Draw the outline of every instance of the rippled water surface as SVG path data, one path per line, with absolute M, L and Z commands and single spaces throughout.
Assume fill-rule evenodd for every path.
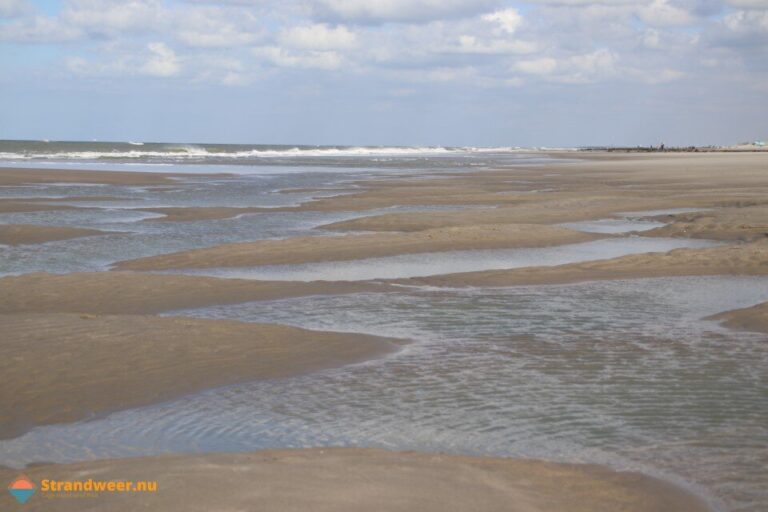
M 372 333 L 412 339 L 413 343 L 400 353 L 380 360 L 299 378 L 246 384 L 214 390 L 165 404 L 114 414 L 104 419 L 81 424 L 39 428 L 2 446 L 0 462 L 17 464 L 38 458 L 61 460 L 83 457 L 82 446 L 89 446 L 88 457 L 135 455 L 160 451 L 241 450 L 283 446 L 350 445 L 539 457 L 560 460 L 608 463 L 616 467 L 639 469 L 677 480 L 725 501 L 734 510 L 761 510 L 756 504 L 768 503 L 765 488 L 768 434 L 768 339 L 761 335 L 731 332 L 701 318 L 726 309 L 768 300 L 768 279 L 711 277 L 639 280 L 481 290 L 407 289 L 400 293 L 318 297 L 253 303 L 184 312 L 198 316 L 279 323 L 317 329 Z

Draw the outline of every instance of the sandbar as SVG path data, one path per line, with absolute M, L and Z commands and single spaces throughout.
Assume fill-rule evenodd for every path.
M 489 249 L 549 246 L 593 240 L 599 236 L 553 226 L 511 224 L 500 226 L 474 226 L 467 228 L 447 228 L 408 233 L 380 233 L 331 237 L 297 237 L 280 240 L 270 240 L 225 244 L 213 247 L 186 251 L 119 262 L 113 266 L 118 270 L 154 270 L 223 267 L 240 267 L 275 264 L 291 264 L 330 261 L 337 261 L 418 253 L 471 249 Z
M 456 287 L 478 286 L 499 287 L 521 285 L 560 284 L 589 281 L 659 277 L 729 275 L 768 275 L 768 240 L 750 243 L 708 248 L 682 248 L 663 253 L 646 253 L 629 255 L 615 258 L 554 266 L 530 267 L 515 269 L 459 273 L 387 281 L 398 284 Z
M 234 279 L 223 279 L 200 276 L 137 273 L 131 272 L 91 272 L 60 274 L 39 272 L 0 278 L 0 313 L 88 313 L 111 314 L 154 314 L 177 310 L 261 300 L 270 300 L 313 295 L 335 295 L 349 293 L 390 290 L 387 286 L 370 283 L 332 282 L 292 283 Z
M 367 335 L 313 331 L 286 326 L 178 317 L 50 313 L 0 314 L 0 350 L 4 356 L 0 360 L 0 438 L 16 437 L 34 426 L 90 419 L 114 411 L 156 403 L 205 389 L 252 380 L 289 377 L 361 361 L 392 352 L 400 346 L 395 340 Z
M 29 184 L 50 183 L 61 183 L 76 184 L 80 183 L 93 184 L 126 185 L 161 185 L 176 183 L 173 178 L 186 177 L 189 175 L 168 173 L 157 173 L 122 171 L 80 170 L 55 169 L 17 168 L 8 168 L 0 167 L 0 186 L 13 186 Z
M 21 224 L 0 224 L 0 244 L 14 246 L 21 245 L 34 244 L 78 238 L 89 236 L 111 234 L 111 232 L 91 229 L 60 226 Z
M 726 326 L 734 329 L 758 332 L 768 334 L 768 301 L 748 308 L 727 311 L 710 317 L 710 319 L 719 320 Z

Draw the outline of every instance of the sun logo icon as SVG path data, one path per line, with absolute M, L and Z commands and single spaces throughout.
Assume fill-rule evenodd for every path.
M 22 474 L 10 483 L 8 487 L 8 490 L 13 497 L 21 504 L 26 503 L 29 498 L 36 492 L 37 488 L 34 482 L 25 475 Z

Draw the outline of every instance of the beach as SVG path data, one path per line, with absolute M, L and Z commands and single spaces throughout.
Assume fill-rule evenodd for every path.
M 32 479 L 46 478 L 61 481 L 94 478 L 158 482 L 158 492 L 140 496 L 129 494 L 61 499 L 49 498 L 29 503 L 28 510 L 49 510 L 55 502 L 57 510 L 135 510 L 138 506 L 173 510 L 203 511 L 225 507 L 235 510 L 247 510 L 255 506 L 262 510 L 299 511 L 310 509 L 320 511 L 352 511 L 372 508 L 389 511 L 480 510 L 526 512 L 564 511 L 695 512 L 707 510 L 706 505 L 690 495 L 642 475 L 614 473 L 599 467 L 558 465 L 543 462 L 411 453 L 397 453 L 368 449 L 311 449 L 307 450 L 273 450 L 254 453 L 193 456 L 163 456 L 150 458 L 89 462 L 63 466 L 38 466 L 27 473 Z M 0 503 L 10 508 L 14 506 L 10 496 L 2 495 Z M 12 478 L 13 472 L 0 470 L 2 477 Z
M 260 508 L 267 510 L 401 510 L 638 511 L 759 510 L 768 504 L 760 484 L 766 481 L 764 452 L 740 445 L 765 446 L 765 347 L 768 313 L 768 153 L 662 153 L 568 152 L 533 154 L 531 161 L 501 155 L 474 172 L 458 164 L 449 172 L 436 165 L 373 168 L 369 174 L 333 166 L 323 178 L 309 166 L 298 177 L 270 167 L 269 180 L 210 166 L 193 173 L 65 169 L 0 168 L 0 290 L 0 326 L 4 358 L 0 365 L 0 466 L 9 481 L 21 469 L 32 478 L 157 479 L 162 489 L 155 495 L 30 501 L 31 510 L 73 510 L 86 502 L 90 510 Z M 51 450 L 80 429 L 93 444 L 78 451 L 76 440 Z M 176 432 L 179 440 L 167 444 L 161 431 Z M 199 430 L 188 426 L 209 411 Z

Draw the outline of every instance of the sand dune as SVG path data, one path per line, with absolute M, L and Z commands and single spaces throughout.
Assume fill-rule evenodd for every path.
M 89 236 L 110 234 L 110 232 L 81 228 L 76 228 L 61 226 L 18 224 L 10 224 L 8 225 L 0 225 L 0 244 L 10 245 L 13 246 L 27 244 L 36 244 L 48 242 Z
M 504 226 L 474 226 L 470 228 L 452 228 L 431 230 L 414 233 L 392 233 L 353 235 L 341 237 L 298 237 L 281 240 L 269 240 L 219 245 L 214 247 L 187 251 L 120 262 L 114 266 L 119 270 L 155 270 L 189 268 L 231 267 L 347 260 L 415 253 L 470 249 L 483 249 L 545 246 L 579 242 L 598 238 L 597 235 L 582 233 L 558 227 L 533 225 L 508 225 Z
M 113 512 L 143 510 L 206 512 L 217 510 L 279 512 L 357 512 L 361 511 L 402 512 L 702 512 L 711 510 L 698 498 L 658 480 L 632 472 L 617 472 L 598 466 L 550 463 L 538 461 L 417 453 L 398 453 L 372 449 L 315 448 L 300 450 L 272 450 L 249 453 L 163 456 L 131 459 L 94 461 L 65 465 L 39 465 L 24 471 L 32 480 L 107 480 L 156 481 L 159 489 L 153 493 L 109 493 L 78 499 L 64 497 L 34 496 L 25 506 L 25 510 L 62 512 L 86 510 Z M 10 510 L 17 506 L 8 494 L 2 493 L 0 505 Z M 0 469 L 0 478 L 9 481 L 17 476 L 17 472 Z
M 17 436 L 35 425 L 77 421 L 113 411 L 155 403 L 204 389 L 250 380 L 293 376 L 363 360 L 393 351 L 399 346 L 391 340 L 372 336 L 312 331 L 285 326 L 187 318 L 127 315 L 54 314 L 0 314 L 0 350 L 4 356 L 0 359 L 0 438 Z

